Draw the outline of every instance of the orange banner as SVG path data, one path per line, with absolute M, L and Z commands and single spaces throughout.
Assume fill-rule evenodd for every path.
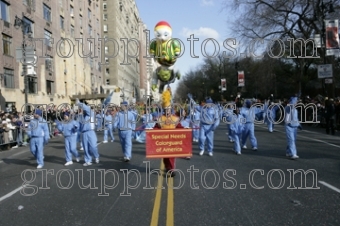
M 192 129 L 154 129 L 152 130 L 145 130 L 146 134 L 146 158 L 165 158 L 186 157 L 192 157 Z

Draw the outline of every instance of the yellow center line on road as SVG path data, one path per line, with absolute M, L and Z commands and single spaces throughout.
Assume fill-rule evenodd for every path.
M 173 184 L 173 177 L 169 177 L 168 180 L 168 184 L 167 182 L 168 188 L 167 186 L 168 191 L 167 202 L 167 211 L 166 226 L 174 226 L 174 201 Z
M 158 177 L 158 179 L 156 195 L 155 199 L 154 204 L 151 221 L 150 226 L 158 226 L 159 214 L 160 207 L 161 201 L 162 190 L 163 182 L 163 177 L 162 173 L 165 167 L 163 161 L 161 161 L 160 170 L 161 171 Z

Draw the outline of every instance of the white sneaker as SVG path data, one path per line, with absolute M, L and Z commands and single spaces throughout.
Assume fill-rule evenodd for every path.
M 83 166 L 89 166 L 93 164 L 90 162 L 86 162 L 88 163 L 84 163 Z
M 98 165 L 99 162 L 99 158 L 96 158 L 95 161 Z
M 294 155 L 289 158 L 293 160 L 300 158 L 298 157 L 300 156 Z
M 234 142 L 231 138 L 229 141 L 230 143 L 234 143 Z
M 64 164 L 65 166 L 72 165 L 74 163 L 71 161 L 69 161 Z
M 246 149 L 247 149 L 247 146 L 245 145 L 241 148 Z
M 18 145 L 14 146 L 11 148 L 18 148 Z
M 201 156 L 204 154 L 204 150 L 201 150 L 199 153 L 200 157 Z
M 103 141 L 103 143 L 108 143 L 108 141 Z
M 214 153 L 210 152 L 207 154 L 211 157 L 214 155 L 212 154 Z
M 37 169 L 41 169 L 43 166 L 44 165 L 39 165 L 38 164 Z
M 80 158 L 76 158 L 76 162 L 79 162 L 80 160 Z
M 253 151 L 257 151 L 257 147 L 253 147 L 252 149 Z
M 83 151 L 84 150 L 82 146 L 80 149 L 80 151 Z
M 241 152 L 236 152 L 235 151 L 236 155 L 241 155 Z

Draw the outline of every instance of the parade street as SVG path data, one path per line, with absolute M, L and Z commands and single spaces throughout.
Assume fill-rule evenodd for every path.
M 26 146 L 8 151 L 0 152 L 0 226 L 33 225 L 37 226 L 54 225 L 58 226 L 67 225 L 164 225 L 168 226 L 175 225 L 287 225 L 340 225 L 340 145 L 339 132 L 334 136 L 326 135 L 324 129 L 304 125 L 304 130 L 298 132 L 297 147 L 299 159 L 291 160 L 285 156 L 286 142 L 286 134 L 283 126 L 277 125 L 273 133 L 269 133 L 264 124 L 255 126 L 255 132 L 258 142 L 258 151 L 252 151 L 248 140 L 248 149 L 242 151 L 241 156 L 232 152 L 233 144 L 228 141 L 226 125 L 221 123 L 215 132 L 214 152 L 212 158 L 205 152 L 203 156 L 199 156 L 198 144 L 193 142 L 193 155 L 191 159 L 176 159 L 177 175 L 172 178 L 166 178 L 163 171 L 158 174 L 159 169 L 164 169 L 161 159 L 145 159 L 145 145 L 134 141 L 131 162 L 121 162 L 122 154 L 117 132 L 114 142 L 102 143 L 104 132 L 97 132 L 100 162 L 87 167 L 83 167 L 84 159 L 78 163 L 74 160 L 73 165 L 65 166 L 64 145 L 63 137 L 52 138 L 44 150 L 45 162 L 44 168 L 37 170 L 35 160 Z

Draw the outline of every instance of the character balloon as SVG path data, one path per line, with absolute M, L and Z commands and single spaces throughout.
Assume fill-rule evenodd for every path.
M 180 80 L 180 73 L 174 71 L 174 65 L 178 56 L 180 55 L 181 50 L 181 46 L 178 40 L 172 38 L 172 29 L 169 23 L 165 21 L 161 21 L 156 24 L 154 29 L 154 33 L 156 40 L 150 43 L 150 54 L 154 55 L 157 66 L 156 70 L 153 72 L 152 85 L 152 90 L 155 91 L 158 86 L 159 81 L 160 82 L 159 93 L 162 93 L 165 85 L 175 82 L 176 78 Z

